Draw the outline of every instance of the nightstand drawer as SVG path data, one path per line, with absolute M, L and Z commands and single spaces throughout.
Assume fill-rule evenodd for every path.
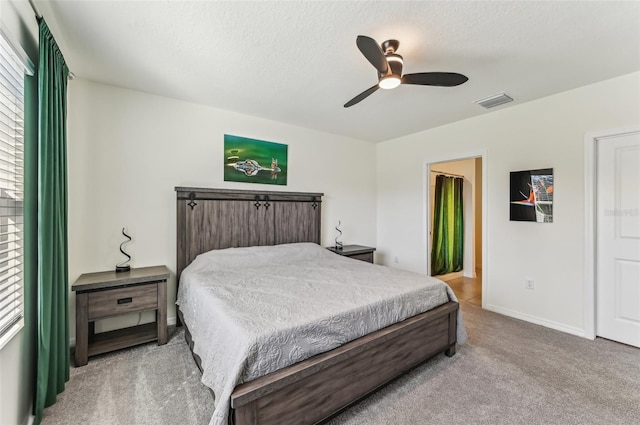
M 89 320 L 131 312 L 153 309 L 157 308 L 158 299 L 157 285 L 153 284 L 146 284 L 123 288 L 92 292 L 88 293 L 88 318 Z
M 372 252 L 370 253 L 365 253 L 361 254 L 351 255 L 348 256 L 349 258 L 363 261 L 371 263 L 373 263 L 373 254 Z

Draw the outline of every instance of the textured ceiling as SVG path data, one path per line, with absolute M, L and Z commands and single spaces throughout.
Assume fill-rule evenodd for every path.
M 477 99 L 504 91 L 517 100 L 498 109 L 640 70 L 640 2 L 487 2 L 310 1 L 304 2 L 134 1 L 35 1 L 53 31 L 72 71 L 77 77 L 156 94 L 369 141 L 383 141 L 488 112 L 472 102 Z M 404 72 L 447 71 L 463 73 L 471 80 L 456 88 L 405 86 L 392 90 L 381 90 L 347 110 L 341 105 L 376 82 L 376 72 L 358 51 L 355 42 L 357 34 L 370 36 L 381 42 L 392 37 L 400 41 L 399 53 L 404 56 Z M 638 87 L 630 88 L 630 95 L 638 95 Z

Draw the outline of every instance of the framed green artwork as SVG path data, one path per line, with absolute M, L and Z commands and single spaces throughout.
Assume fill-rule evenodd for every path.
M 283 185 L 287 185 L 288 155 L 288 145 L 225 134 L 224 139 L 224 181 Z

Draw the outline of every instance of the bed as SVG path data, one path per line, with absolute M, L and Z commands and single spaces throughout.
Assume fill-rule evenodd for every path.
M 408 284 L 416 275 L 341 257 L 319 247 L 322 193 L 246 191 L 194 188 L 177 188 L 179 317 L 186 326 L 185 336 L 203 375 L 203 383 L 213 389 L 216 405 L 211 424 L 313 424 L 328 418 L 418 364 L 442 352 L 449 356 L 454 355 L 457 340 L 465 337 L 455 296 L 447 286 L 440 283 Z M 349 287 L 358 287 L 358 305 L 351 303 L 346 281 Z M 323 308 L 306 303 L 316 298 Z M 410 299 L 426 300 L 412 305 Z

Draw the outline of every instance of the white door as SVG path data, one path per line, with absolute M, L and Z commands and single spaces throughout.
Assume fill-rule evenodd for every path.
M 640 347 L 640 132 L 597 140 L 597 262 L 596 266 L 597 290 L 597 335 L 605 338 Z

